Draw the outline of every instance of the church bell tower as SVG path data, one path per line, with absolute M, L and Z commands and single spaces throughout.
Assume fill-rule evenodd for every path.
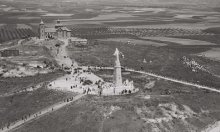
M 39 25 L 39 38 L 41 39 L 45 39 L 45 26 L 43 20 L 41 18 L 41 21 Z

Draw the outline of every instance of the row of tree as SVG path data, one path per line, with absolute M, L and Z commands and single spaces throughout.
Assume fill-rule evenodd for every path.
M 112 35 L 110 36 L 115 35 L 124 34 L 131 35 L 139 37 L 156 36 L 176 36 L 193 35 L 205 35 L 209 33 L 204 32 L 201 30 L 187 29 L 173 28 L 161 28 L 157 29 L 151 28 L 110 28 L 106 27 L 94 28 L 78 28 L 74 27 L 76 28 L 72 28 L 72 32 L 73 36 L 77 36 L 79 37 L 83 36 L 88 36 L 92 38 L 95 36 Z M 89 37 L 85 37 L 87 38 Z
M 36 32 L 35 34 L 34 31 L 32 29 L 26 28 L 27 29 L 23 28 L 19 28 L 19 29 L 17 28 L 9 30 L 6 28 L 1 28 L 0 31 L 0 42 L 10 41 L 11 40 L 18 39 L 22 39 L 30 37 L 32 37 L 36 36 Z

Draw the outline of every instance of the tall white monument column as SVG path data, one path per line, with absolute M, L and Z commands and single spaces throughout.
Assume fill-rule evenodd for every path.
M 120 54 L 118 49 L 116 47 L 116 50 L 114 54 L 115 58 L 114 74 L 114 83 L 115 87 L 121 87 L 122 85 L 122 79 L 121 70 L 121 66 L 119 58 L 119 54 Z

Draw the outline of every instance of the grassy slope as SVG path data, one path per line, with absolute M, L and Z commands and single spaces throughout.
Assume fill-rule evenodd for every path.
M 211 65 L 216 62 L 208 60 L 204 60 L 198 57 L 190 56 L 190 53 L 197 53 L 201 51 L 199 50 L 193 48 L 189 50 L 189 48 L 183 52 L 181 45 L 179 48 L 159 47 L 157 48 L 152 46 L 130 45 L 120 43 L 106 42 L 101 42 L 103 43 L 98 45 L 90 46 L 86 49 L 78 49 L 80 48 L 69 49 L 70 56 L 78 62 L 83 65 L 104 66 L 113 66 L 113 55 L 115 48 L 119 48 L 119 49 L 125 56 L 125 58 L 121 60 L 122 65 L 131 68 L 138 70 L 144 70 L 150 72 L 158 73 L 158 74 L 185 80 L 193 82 L 197 82 L 198 81 L 203 84 L 211 86 L 220 87 L 219 79 L 213 76 L 208 73 L 202 71 L 196 72 L 192 72 L 191 68 L 189 68 L 182 63 L 182 57 L 185 56 L 196 59 L 199 63 Z M 145 65 L 143 62 L 144 58 L 145 58 L 147 62 Z M 205 50 L 203 49 L 200 50 L 203 51 Z
M 96 107 L 91 104 L 87 104 L 82 102 L 78 103 L 77 103 L 74 105 L 68 106 L 61 109 L 51 114 L 41 118 L 35 122 L 33 122 L 20 129 L 16 130 L 19 131 L 25 132 L 32 131 L 36 131 L 34 132 L 41 131 L 46 131 L 61 132 L 65 132 L 69 131 L 74 132 L 84 132 L 82 131 L 96 132 L 98 131 L 97 126 L 98 125 L 100 120 L 99 117 L 99 112 Z M 46 124 L 44 123 L 47 122 Z
M 45 89 L 45 87 L 43 87 L 33 92 L 22 93 L 22 94 L 12 96 L 8 97 L 1 97 L 0 100 L 0 109 L 1 107 L 0 114 L 0 127 L 2 127 L 8 123 L 10 123 L 17 120 L 21 120 L 23 118 L 21 117 L 27 116 L 30 114 L 32 114 L 42 109 L 59 101 L 62 101 L 65 97 L 66 99 L 67 94 L 50 90 Z
M 173 103 L 177 104 L 181 108 L 183 104 L 188 106 L 195 112 L 199 114 L 193 116 L 193 117 L 187 119 L 187 121 L 190 125 L 185 124 L 182 120 L 176 119 L 172 121 L 160 123 L 156 125 L 159 129 L 165 131 L 166 128 L 169 131 L 189 132 L 188 127 L 192 127 L 197 130 L 200 130 L 213 121 L 220 119 L 220 115 L 219 111 L 220 107 L 219 101 L 220 97 L 215 93 L 208 93 L 204 94 L 205 92 L 196 88 L 188 86 L 178 84 L 162 80 L 158 80 L 154 78 L 134 73 L 128 74 L 123 74 L 123 78 L 133 79 L 136 87 L 141 88 L 139 93 L 126 96 L 102 97 L 88 96 L 83 99 L 76 102 L 55 112 L 48 115 L 28 124 L 23 127 L 19 128 L 16 132 L 30 132 L 28 131 L 37 132 L 42 131 L 65 132 L 96 132 L 100 130 L 103 119 L 103 112 L 109 109 L 110 106 L 118 106 L 123 109 L 113 113 L 109 118 L 104 120 L 102 132 L 118 132 L 153 131 L 153 123 L 151 124 L 144 122 L 139 115 L 136 114 L 136 108 L 148 108 L 154 112 L 150 113 L 146 112 L 144 116 L 147 117 L 160 117 L 163 115 L 158 107 L 158 104 L 163 103 Z M 151 92 L 144 89 L 144 85 L 148 80 L 152 80 L 157 81 Z M 113 71 L 109 70 L 105 71 L 95 71 L 95 73 L 100 76 L 103 75 L 112 75 Z M 168 89 L 171 91 L 171 95 L 159 96 L 164 90 Z M 146 95 L 151 95 L 151 99 L 144 99 L 140 97 Z M 201 113 L 201 110 L 206 110 L 211 113 Z M 103 78 L 110 81 L 113 79 L 111 78 Z
M 58 72 L 54 72 L 46 74 L 41 74 L 34 76 L 27 77 L 15 78 L 5 78 L 1 77 L 0 80 L 0 90 L 1 94 L 11 92 L 20 90 L 24 89 L 28 87 L 34 86 L 42 82 L 44 82 L 52 80 L 58 77 L 58 76 L 62 76 L 63 74 L 62 72 L 56 71 Z
M 151 124 L 144 122 L 139 115 L 136 114 L 136 108 L 148 108 L 154 112 L 148 114 L 146 111 L 145 117 L 160 117 L 163 115 L 158 108 L 158 104 L 163 103 L 171 103 L 175 102 L 180 107 L 183 105 L 188 105 L 196 112 L 201 112 L 201 108 L 204 110 L 209 110 L 211 114 L 199 114 L 187 119 L 190 125 L 184 124 L 182 120 L 176 119 L 172 121 L 155 124 L 159 129 L 165 131 L 165 129 L 172 131 L 188 132 L 188 126 L 193 125 L 194 129 L 199 130 L 203 128 L 213 120 L 219 120 L 219 115 L 220 115 L 218 111 L 219 107 L 218 99 L 216 94 L 211 93 L 204 96 L 202 91 L 193 90 L 192 94 L 176 94 L 169 96 L 164 97 L 160 96 L 152 96 L 151 100 L 146 100 L 134 95 L 125 96 L 121 97 L 113 96 L 115 97 L 106 97 L 98 98 L 100 97 L 89 96 L 84 99 L 44 117 L 43 117 L 36 121 L 32 122 L 25 126 L 15 131 L 18 132 L 26 132 L 30 131 L 37 132 L 41 131 L 66 132 L 96 132 L 100 130 L 103 119 L 103 112 L 111 106 L 118 106 L 123 109 L 113 113 L 109 118 L 104 120 L 103 125 L 103 132 L 124 132 L 147 131 L 152 131 L 153 123 Z M 165 81 L 158 81 L 157 87 L 155 86 L 152 94 L 155 93 L 161 89 L 168 88 L 175 89 L 173 88 L 179 85 L 175 84 L 169 83 Z M 202 103 L 206 97 L 210 98 L 208 106 Z M 180 89 L 188 89 L 184 86 L 179 86 Z M 189 102 L 189 98 L 192 97 Z
M 219 100 L 220 98 L 217 93 L 212 92 L 208 93 L 205 91 L 198 89 L 194 87 L 171 82 L 163 80 L 158 80 L 155 78 L 147 76 L 143 76 L 139 74 L 135 73 L 126 74 L 126 72 L 122 72 L 123 80 L 127 79 L 135 81 L 134 82 L 135 87 L 139 88 L 141 92 L 137 94 L 146 93 L 153 96 L 154 95 L 158 95 L 162 94 L 168 89 L 173 97 L 175 98 L 175 102 L 179 103 L 180 104 L 184 104 L 190 107 L 193 111 L 197 112 L 201 112 L 201 109 L 208 110 L 211 112 L 214 110 L 218 110 L 220 107 L 219 102 L 216 100 Z M 102 75 L 111 75 L 113 74 L 113 70 L 100 70 L 95 72 L 96 75 L 100 76 L 106 80 L 108 81 L 112 81 L 113 77 L 113 75 L 110 79 L 109 77 L 101 76 Z M 144 86 L 148 81 L 154 81 L 156 82 L 154 87 L 153 87 L 151 92 L 147 90 Z M 215 118 L 220 119 L 219 115 Z

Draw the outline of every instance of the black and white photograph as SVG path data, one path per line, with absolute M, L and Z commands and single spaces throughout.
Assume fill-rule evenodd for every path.
M 220 0 L 0 0 L 0 132 L 220 132 Z

